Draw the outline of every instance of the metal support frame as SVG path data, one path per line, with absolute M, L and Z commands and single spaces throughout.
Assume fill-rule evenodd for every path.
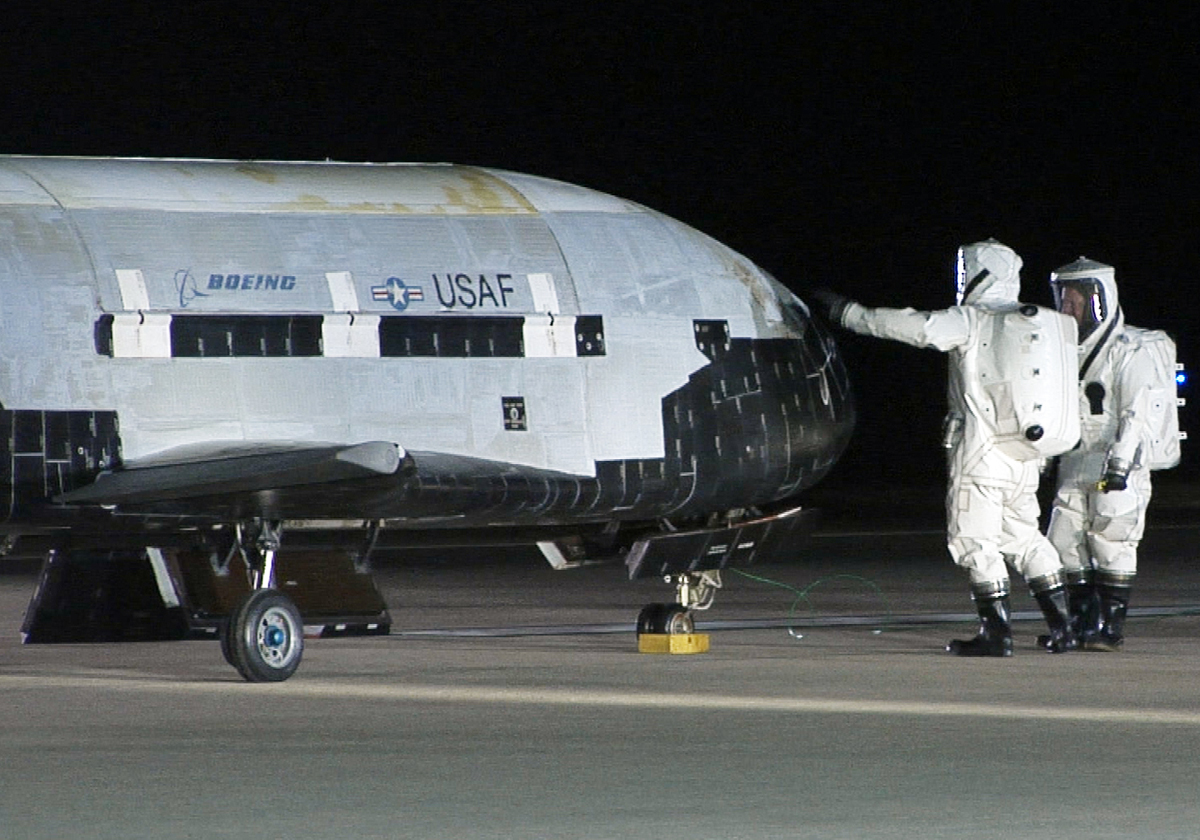
M 687 610 L 708 610 L 715 600 L 717 590 L 723 588 L 719 569 L 710 571 L 691 572 L 665 577 L 666 582 L 674 584 L 676 588 L 676 602 Z

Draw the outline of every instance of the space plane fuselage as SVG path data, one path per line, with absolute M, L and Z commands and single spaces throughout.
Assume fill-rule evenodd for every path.
M 0 519 L 10 531 L 28 530 L 81 510 L 135 518 L 381 520 L 408 527 L 457 527 L 692 516 L 786 499 L 821 479 L 843 450 L 855 420 L 848 382 L 832 341 L 796 297 L 751 261 L 678 221 L 623 199 L 545 178 L 456 165 L 284 163 L 130 159 L 0 157 Z

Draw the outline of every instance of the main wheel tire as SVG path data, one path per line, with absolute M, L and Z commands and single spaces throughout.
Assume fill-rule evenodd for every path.
M 236 668 L 237 665 L 232 652 L 232 641 L 233 637 L 232 626 L 233 616 L 231 615 L 222 620 L 219 629 L 219 638 L 221 651 L 226 662 L 230 665 Z
M 289 597 L 275 589 L 255 590 L 245 598 L 229 618 L 227 636 L 228 657 L 239 673 L 249 682 L 278 682 L 288 679 L 299 666 L 303 651 L 303 627 L 299 612 Z M 223 639 L 223 653 L 227 642 Z

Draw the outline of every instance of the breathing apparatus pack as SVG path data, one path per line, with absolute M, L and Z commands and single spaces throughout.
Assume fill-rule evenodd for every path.
M 990 401 L 984 422 L 990 424 L 996 448 L 1017 460 L 1035 460 L 1062 454 L 1075 446 L 1080 436 L 1078 377 L 1077 327 L 1074 319 L 1051 309 L 1030 304 L 1022 304 L 1016 308 L 988 313 L 990 324 L 981 341 L 978 360 L 981 384 Z
M 1153 378 L 1150 384 L 1149 451 L 1142 451 L 1141 460 L 1151 470 L 1169 469 L 1178 465 L 1181 457 L 1181 440 L 1186 439 L 1186 433 L 1180 433 L 1178 409 L 1184 402 L 1177 394 L 1177 376 L 1182 369 L 1176 360 L 1176 344 L 1165 331 L 1125 326 L 1123 334 L 1137 345 L 1134 352 L 1146 354 L 1152 361 Z

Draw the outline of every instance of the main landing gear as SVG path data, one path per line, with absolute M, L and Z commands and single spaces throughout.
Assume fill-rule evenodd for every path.
M 666 582 L 675 584 L 676 590 L 676 604 L 654 603 L 643 608 L 639 615 L 637 623 L 637 633 L 639 637 L 646 634 L 664 635 L 689 635 L 694 633 L 695 628 L 693 612 L 707 609 L 712 606 L 717 591 L 722 585 L 719 570 L 698 572 L 689 572 L 665 577 Z
M 239 523 L 227 561 L 240 553 L 250 573 L 251 592 L 237 605 L 220 629 L 221 650 L 226 660 L 249 682 L 279 682 L 287 679 L 297 670 L 303 654 L 304 640 L 303 626 L 299 612 L 290 598 L 275 587 L 275 558 L 280 546 L 282 528 L 278 523 L 256 522 L 244 525 Z

